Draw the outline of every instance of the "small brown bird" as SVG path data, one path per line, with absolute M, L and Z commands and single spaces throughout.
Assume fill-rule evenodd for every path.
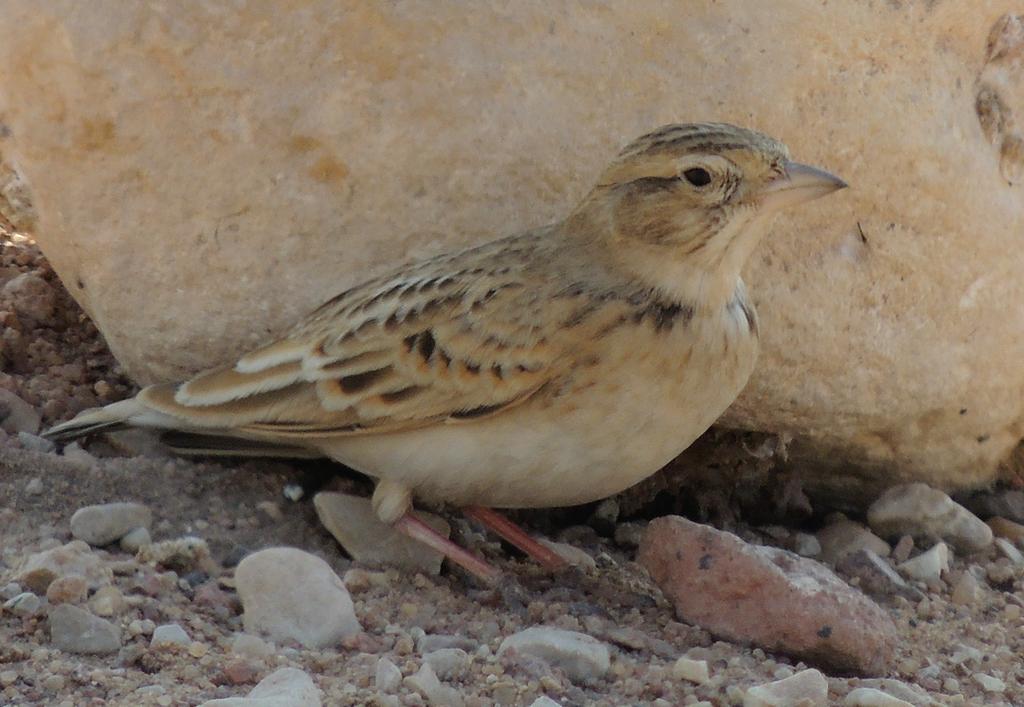
M 489 508 L 546 507 L 579 504 L 616 494 L 652 474 L 685 449 L 717 419 L 747 383 L 758 353 L 758 320 L 739 273 L 773 215 L 783 207 L 815 199 L 846 186 L 834 175 L 790 160 L 786 146 L 766 135 L 723 123 L 667 125 L 630 143 L 602 174 L 595 187 L 563 222 L 411 264 L 352 288 L 327 301 L 283 337 L 183 383 L 148 386 L 134 398 L 85 412 L 46 433 L 57 440 L 126 425 L 188 433 L 175 442 L 196 452 L 326 455 L 377 480 L 372 504 L 381 519 L 436 548 L 478 576 L 493 579 L 494 568 L 434 532 L 411 512 L 413 497 L 458 505 L 549 566 L 561 560 Z

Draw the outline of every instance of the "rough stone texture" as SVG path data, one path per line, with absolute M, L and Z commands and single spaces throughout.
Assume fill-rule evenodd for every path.
M 246 697 L 239 697 L 216 699 L 203 702 L 199 707 L 321 707 L 321 693 L 309 676 L 301 670 L 294 668 L 280 668 L 261 680 Z
M 934 582 L 939 580 L 942 573 L 948 571 L 950 558 L 948 546 L 944 543 L 939 542 L 925 552 L 898 565 L 897 569 L 909 577 L 926 582 Z
M 734 535 L 675 516 L 666 516 L 650 522 L 637 557 L 675 606 L 679 618 L 698 625 L 728 640 L 752 642 L 769 650 L 783 652 L 838 669 L 873 674 L 886 672 L 894 651 L 895 625 L 884 611 L 821 564 L 778 549 L 747 544 Z
M 884 557 L 890 554 L 891 548 L 885 541 L 860 524 L 849 520 L 841 520 L 830 524 L 819 531 L 816 536 L 821 547 L 820 559 L 829 563 L 836 564 L 846 556 L 866 549 Z
M 743 705 L 745 707 L 821 707 L 828 705 L 828 683 L 823 674 L 816 670 L 809 668 L 784 679 L 751 688 L 745 695 Z
M 884 537 L 897 537 L 905 533 L 919 538 L 944 540 L 962 553 L 982 551 L 992 543 L 993 531 L 980 519 L 941 491 L 922 483 L 894 486 L 868 507 L 867 518 L 872 530 Z
M 28 433 L 33 434 L 38 431 L 41 419 L 39 412 L 32 406 L 13 393 L 5 389 L 0 389 L 0 429 L 10 434 Z
M 439 574 L 444 555 L 427 548 L 421 543 L 412 539 L 379 520 L 368 498 L 333 492 L 321 492 L 314 497 L 314 503 L 319 519 L 352 558 L 359 562 L 372 566 L 392 566 L 411 571 L 417 571 L 435 575 Z M 446 537 L 450 536 L 450 527 L 444 519 L 433 514 L 417 511 L 417 515 L 425 522 Z
M 333 645 L 361 630 L 349 594 L 341 580 L 326 562 L 311 554 L 292 548 L 271 548 L 248 555 L 238 565 L 235 576 L 238 592 L 244 608 L 243 620 L 246 632 L 267 634 L 275 642 L 296 641 L 308 648 L 320 648 Z
M 17 582 L 39 594 L 45 594 L 50 584 L 59 577 L 75 574 L 87 578 L 90 587 L 94 589 L 110 583 L 111 572 L 91 550 L 87 543 L 77 540 L 62 546 L 34 554 L 27 558 L 15 577 Z
M 792 433 L 791 459 L 821 471 L 812 481 L 851 493 L 861 488 L 852 477 L 880 484 L 922 478 L 941 488 L 985 482 L 1021 438 L 1024 369 L 1004 364 L 1024 355 L 1024 309 L 1005 306 L 1024 297 L 1024 249 L 1020 249 L 1023 86 L 1018 0 L 927 3 L 821 3 L 814 0 L 543 4 L 437 2 L 370 4 L 307 0 L 269 21 L 262 3 L 194 2 L 171 13 L 145 3 L 7 0 L 0 18 L 0 143 L 7 185 L 29 184 L 32 198 L 8 188 L 4 199 L 28 204 L 40 243 L 64 281 L 97 322 L 116 354 L 141 382 L 174 378 L 232 357 L 384 264 L 542 224 L 566 214 L 623 141 L 664 122 L 699 119 L 731 120 L 777 134 L 801 159 L 833 169 L 854 186 L 842 195 L 782 216 L 749 268 L 748 278 L 762 317 L 763 354 L 751 383 L 725 420 L 732 425 Z
M 103 654 L 116 652 L 121 646 L 121 631 L 112 623 L 104 619 L 94 616 L 84 609 L 68 604 L 61 604 L 52 609 L 49 616 L 49 626 L 53 644 L 62 651 L 79 654 Z
M 70 521 L 72 535 L 77 539 L 82 540 L 94 546 L 103 546 L 117 541 L 136 528 L 148 528 L 152 522 L 152 513 L 147 506 L 137 503 L 120 502 L 87 506 L 80 509 L 73 514 Z
M 606 673 L 610 665 L 610 654 L 607 646 L 591 636 L 577 632 L 546 626 L 534 626 L 507 637 L 500 644 L 498 655 L 526 655 L 542 659 L 554 667 L 562 669 L 569 678 L 575 681 L 587 682 L 598 679 Z
M 837 571 L 846 576 L 859 579 L 858 588 L 870 596 L 880 600 L 886 600 L 898 595 L 917 602 L 924 597 L 923 593 L 906 583 L 886 560 L 867 548 L 845 556 L 836 565 Z

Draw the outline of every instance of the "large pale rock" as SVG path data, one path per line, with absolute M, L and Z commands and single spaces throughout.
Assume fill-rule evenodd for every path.
M 800 159 L 831 168 L 854 185 L 846 193 L 782 216 L 748 270 L 762 318 L 763 358 L 751 383 L 725 420 L 731 425 L 793 433 L 792 459 L 823 470 L 819 480 L 852 491 L 850 469 L 863 481 L 925 480 L 944 488 L 986 481 L 1021 437 L 1024 367 L 1006 364 L 1024 356 L 1024 308 L 1006 306 L 1024 297 L 1024 250 L 1018 247 L 1024 208 L 1019 174 L 1024 163 L 1022 37 L 1018 0 L 950 0 L 940 3 L 822 3 L 813 0 L 536 4 L 496 2 L 366 3 L 302 0 L 271 16 L 262 2 L 197 0 L 169 11 L 150 3 L 6 0 L 0 19 L 0 144 L 3 178 L 4 213 L 25 213 L 65 283 L 96 320 L 117 356 L 140 381 L 170 379 L 227 360 L 384 264 L 538 225 L 566 215 L 621 143 L 663 122 L 721 119 L 760 128 L 787 141 Z

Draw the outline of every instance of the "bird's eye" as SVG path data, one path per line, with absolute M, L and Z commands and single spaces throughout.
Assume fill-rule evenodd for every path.
M 711 176 L 707 169 L 697 167 L 685 170 L 683 173 L 684 178 L 692 185 L 696 187 L 701 187 L 705 186 L 711 182 Z

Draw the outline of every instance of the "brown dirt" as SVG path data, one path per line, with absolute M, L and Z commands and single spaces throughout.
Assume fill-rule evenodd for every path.
M 92 459 L 25 450 L 15 437 L 0 436 L 0 586 L 7 583 L 25 556 L 70 540 L 69 517 L 82 505 L 120 500 L 142 501 L 155 511 L 154 540 L 199 535 L 209 543 L 220 577 L 144 565 L 116 547 L 94 551 L 112 569 L 127 606 L 111 619 L 125 630 L 121 654 L 94 656 L 69 655 L 51 647 L 45 614 L 26 619 L 0 612 L 0 704 L 18 705 L 194 705 L 211 698 L 246 694 L 254 683 L 280 666 L 296 666 L 308 672 L 324 693 L 324 705 L 386 704 L 373 686 L 376 661 L 386 655 L 410 676 L 423 661 L 414 644 L 420 634 L 461 634 L 476 648 L 469 671 L 450 681 L 468 705 L 525 704 L 545 693 L 563 705 L 690 704 L 705 699 L 716 705 L 741 704 L 745 688 L 785 676 L 804 666 L 784 656 L 714 640 L 706 631 L 677 622 L 665 600 L 633 560 L 634 546 L 616 529 L 669 511 L 715 520 L 754 542 L 778 542 L 755 526 L 772 521 L 813 526 L 824 510 L 812 509 L 798 482 L 777 472 L 771 461 L 785 446 L 772 437 L 712 431 L 690 453 L 688 460 L 619 499 L 618 521 L 591 515 L 594 507 L 521 514 L 527 526 L 577 545 L 597 560 L 597 569 L 552 577 L 460 522 L 454 525 L 463 542 L 489 558 L 522 586 L 515 596 L 479 588 L 459 573 L 405 576 L 393 570 L 356 574 L 355 608 L 366 634 L 338 650 L 313 651 L 284 646 L 263 659 L 233 655 L 232 641 L 241 628 L 237 598 L 231 588 L 232 567 L 247 550 L 286 544 L 320 555 L 342 575 L 354 566 L 317 521 L 310 499 L 322 487 L 363 493 L 370 487 L 362 477 L 327 462 L 197 462 L 179 459 L 117 456 L 110 445 L 94 444 Z M 919 606 L 895 596 L 884 603 L 900 630 L 901 646 L 888 676 L 920 691 L 919 704 L 1024 704 L 1024 639 L 1020 577 L 990 554 L 957 559 L 950 581 L 972 564 L 991 576 L 976 601 L 966 605 L 952 603 L 950 582 L 938 582 Z M 38 408 L 47 423 L 128 394 L 132 389 L 91 324 L 65 292 L 31 241 L 6 236 L 0 244 L 0 285 L 25 272 L 36 274 L 53 292 L 0 298 L 2 385 Z M 511 664 L 492 657 L 502 637 L 539 622 L 590 633 L 614 647 L 610 675 L 592 686 L 574 685 L 561 672 L 542 665 Z M 186 651 L 152 650 L 145 634 L 132 636 L 129 629 L 145 621 L 181 624 L 194 642 Z M 708 660 L 712 681 L 698 686 L 672 678 L 671 664 L 682 655 Z M 879 683 L 832 674 L 829 700 L 838 705 L 854 686 Z M 972 675 L 1001 673 L 1007 690 L 985 693 Z M 306 493 L 296 503 L 283 498 L 287 484 L 300 484 Z M 395 704 L 424 704 L 420 697 L 403 686 Z M 961 643 L 980 652 L 965 659 Z

